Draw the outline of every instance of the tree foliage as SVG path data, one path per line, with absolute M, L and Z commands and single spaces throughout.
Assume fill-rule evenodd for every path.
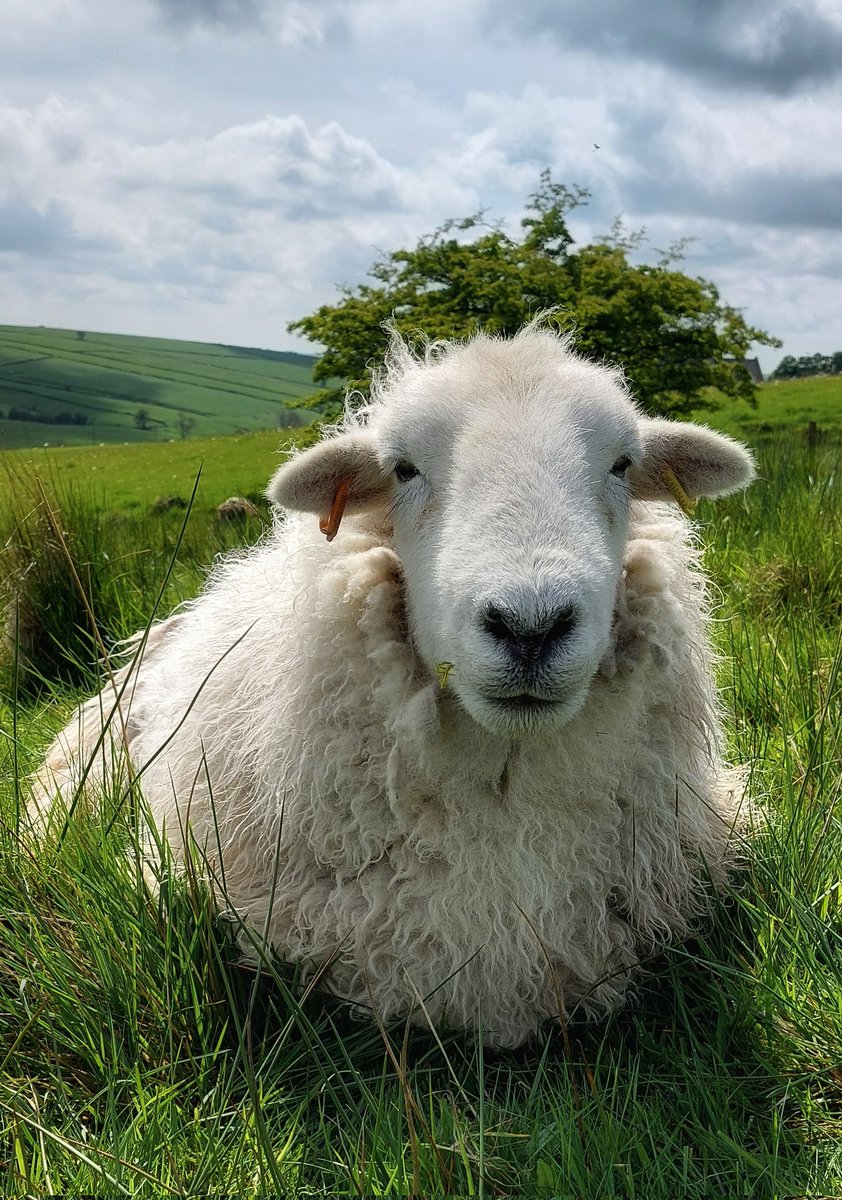
M 796 358 L 791 355 L 785 356 L 772 373 L 771 378 L 776 379 L 787 379 L 821 375 L 842 374 L 842 352 L 836 352 L 829 355 L 820 354 L 806 355 Z
M 751 343 L 780 345 L 770 334 L 748 325 L 738 310 L 722 302 L 714 284 L 676 270 L 683 243 L 664 253 L 653 266 L 631 261 L 643 238 L 642 232 L 629 232 L 617 221 L 608 236 L 575 250 L 567 216 L 590 199 L 587 189 L 559 184 L 545 170 L 537 191 L 527 199 L 519 238 L 508 235 L 499 223 L 488 223 L 483 212 L 445 223 L 410 249 L 399 249 L 378 259 L 369 270 L 369 282 L 342 291 L 341 300 L 291 323 L 288 328 L 326 347 L 314 370 L 318 382 L 339 380 L 366 393 L 369 365 L 382 359 L 387 337 L 383 323 L 390 319 L 409 340 L 420 332 L 427 338 L 464 338 L 480 330 L 510 335 L 539 312 L 553 310 L 552 321 L 575 332 L 578 350 L 595 359 L 622 364 L 637 397 L 649 412 L 677 415 L 712 404 L 705 391 L 712 387 L 735 399 L 754 400 L 754 385 L 742 362 Z M 339 409 L 342 391 L 328 386 L 319 397 L 323 411 L 332 417 Z

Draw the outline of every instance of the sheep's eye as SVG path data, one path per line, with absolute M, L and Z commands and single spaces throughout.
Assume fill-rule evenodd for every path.
M 419 474 L 418 469 L 408 459 L 400 459 L 393 470 L 399 482 L 403 483 L 407 482 Z
M 611 468 L 610 473 L 617 477 L 623 477 L 626 473 L 631 465 L 631 461 L 629 457 L 625 455 L 618 458 Z

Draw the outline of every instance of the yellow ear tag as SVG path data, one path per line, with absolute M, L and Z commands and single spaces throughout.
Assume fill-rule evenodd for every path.
M 436 669 L 436 673 L 439 679 L 441 690 L 447 686 L 450 674 L 455 667 L 451 662 L 444 661 L 437 664 Z
M 676 476 L 669 467 L 664 467 L 661 473 L 663 482 L 681 509 L 689 517 L 693 517 L 697 504 L 697 500 L 689 497 Z

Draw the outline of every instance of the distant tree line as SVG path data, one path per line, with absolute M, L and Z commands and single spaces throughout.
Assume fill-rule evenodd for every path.
M 23 421 L 53 425 L 66 425 L 83 426 L 89 424 L 89 416 L 81 412 L 62 410 L 56 413 L 47 414 L 34 410 L 16 407 L 10 407 L 6 414 L 6 419 L 10 420 Z
M 788 379 L 819 375 L 842 374 L 842 350 L 829 355 L 817 354 L 801 356 L 797 358 L 791 355 L 785 356 L 772 373 L 771 378 L 776 379 Z

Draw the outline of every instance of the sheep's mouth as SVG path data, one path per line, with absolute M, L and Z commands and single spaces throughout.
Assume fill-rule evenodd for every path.
M 554 729 L 566 724 L 580 709 L 587 694 L 587 688 L 568 689 L 561 695 L 550 695 L 527 691 L 519 692 L 511 695 L 486 692 L 482 697 L 482 705 L 474 710 L 475 719 L 491 731 L 516 736 Z
M 466 710 L 476 723 L 494 734 L 517 738 L 556 729 L 567 723 L 580 710 L 587 694 L 587 687 L 569 687 L 554 689 L 536 686 L 534 690 L 513 691 L 519 686 L 523 689 L 525 681 L 509 681 L 508 687 L 474 690 L 466 688 L 454 689 Z
M 490 699 L 495 707 L 505 712 L 522 715 L 544 712 L 556 708 L 559 701 L 526 693 L 509 697 L 494 697 Z

